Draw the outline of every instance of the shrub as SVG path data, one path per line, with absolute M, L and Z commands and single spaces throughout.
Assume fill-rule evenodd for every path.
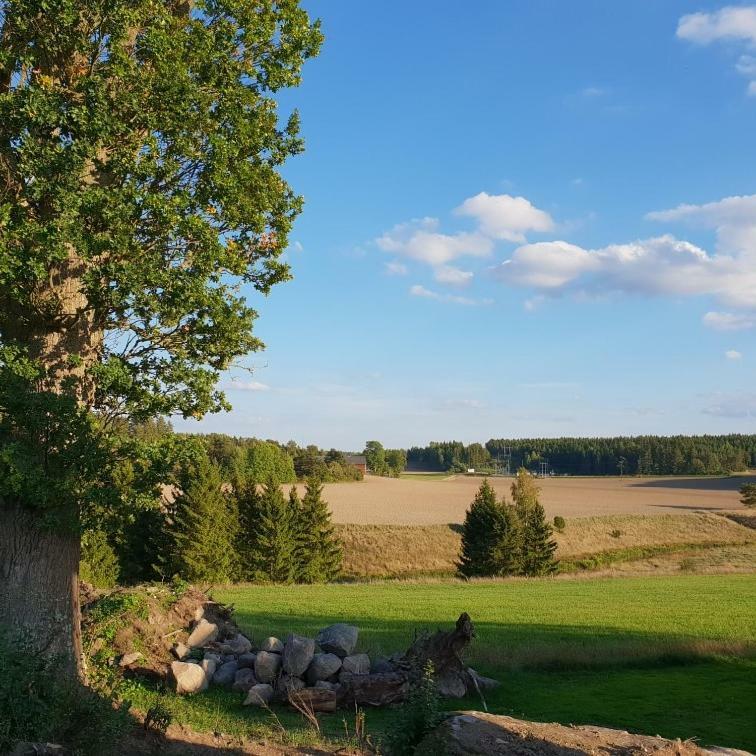
M 82 580 L 99 588 L 112 588 L 118 583 L 119 573 L 119 566 L 117 556 L 108 541 L 107 536 L 102 530 L 90 530 L 83 533 L 81 544 L 81 558 L 79 574 Z
M 622 530 L 617 529 L 613 529 L 609 534 L 611 537 L 616 539 L 620 538 L 623 534 Z
M 750 483 L 741 486 L 740 491 L 741 498 L 740 500 L 742 505 L 746 507 L 756 507 L 756 484 Z
M 127 726 L 128 718 L 125 708 L 114 708 L 111 701 L 61 674 L 57 659 L 36 653 L 25 645 L 23 639 L 5 635 L 0 637 L 0 753 L 10 753 L 18 741 L 61 743 L 76 754 L 98 756 L 109 752 L 110 747 Z
M 553 519 L 553 524 L 555 529 L 560 533 L 564 531 L 566 526 L 566 523 L 564 518 L 560 516 L 555 516 Z
M 442 719 L 440 697 L 435 680 L 432 662 L 428 661 L 421 676 L 413 686 L 407 700 L 387 732 L 383 745 L 388 756 L 410 756 L 416 752 L 416 747 L 432 730 L 436 728 Z

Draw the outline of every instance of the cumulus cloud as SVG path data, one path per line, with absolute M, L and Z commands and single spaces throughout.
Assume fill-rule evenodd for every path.
M 434 272 L 434 279 L 440 283 L 456 286 L 464 286 L 469 285 L 473 278 L 473 272 L 461 270 L 452 266 L 440 266 Z
M 233 379 L 231 381 L 225 382 L 221 387 L 226 390 L 251 391 L 256 392 L 269 390 L 270 386 L 261 382 L 255 381 L 244 381 Z
M 736 350 L 728 350 L 724 353 L 727 360 L 736 361 L 742 359 L 742 353 Z
M 703 316 L 702 321 L 704 325 L 715 330 L 726 331 L 733 331 L 746 330 L 756 326 L 756 316 L 740 313 L 710 311 Z
M 535 207 L 531 202 L 522 196 L 514 197 L 508 194 L 490 195 L 485 192 L 481 192 L 473 197 L 467 199 L 455 210 L 456 214 L 476 219 L 481 233 L 492 238 L 518 243 L 524 242 L 526 233 L 531 231 L 538 232 L 547 232 L 553 230 L 554 222 L 548 213 Z
M 455 234 L 445 234 L 438 231 L 438 220 L 428 217 L 397 225 L 377 239 L 376 244 L 381 250 L 400 255 L 434 266 L 440 266 L 464 256 L 481 257 L 489 255 L 494 247 L 491 240 L 482 234 L 475 232 L 462 232 Z
M 701 44 L 709 44 L 716 41 L 727 40 L 743 41 L 756 45 L 756 6 L 728 6 L 711 13 L 699 12 L 685 15 L 680 18 L 677 29 L 677 37 Z
M 677 29 L 677 37 L 696 44 L 707 45 L 716 42 L 726 42 L 756 47 L 756 5 L 749 6 L 728 6 L 711 13 L 701 12 L 685 15 L 680 18 Z M 751 96 L 756 95 L 756 63 L 751 55 L 742 54 L 735 67 L 737 71 L 750 79 L 746 92 Z
M 481 300 L 439 292 L 431 290 L 420 284 L 417 284 L 410 287 L 409 293 L 413 296 L 423 298 L 432 299 L 437 301 L 463 305 L 470 306 L 485 305 L 493 303 L 488 299 Z
M 646 217 L 651 220 L 684 223 L 714 229 L 717 237 L 717 253 L 711 254 L 694 244 L 669 234 L 595 249 L 586 249 L 561 240 L 522 245 L 503 263 L 493 269 L 494 275 L 510 285 L 527 287 L 542 295 L 573 293 L 596 295 L 612 292 L 664 296 L 688 296 L 707 295 L 732 308 L 756 311 L 756 195 L 747 197 L 733 197 L 704 205 L 682 205 L 673 209 L 651 213 Z M 714 312 L 704 317 L 704 322 L 710 327 L 728 330 L 750 327 L 753 318 Z

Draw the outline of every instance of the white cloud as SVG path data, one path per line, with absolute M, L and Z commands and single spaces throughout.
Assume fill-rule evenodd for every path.
M 396 261 L 392 261 L 385 263 L 386 272 L 390 275 L 402 276 L 408 274 L 408 267 L 404 264 L 400 262 Z
M 515 197 L 506 194 L 498 195 L 490 195 L 485 192 L 480 193 L 465 200 L 455 211 L 458 215 L 476 218 L 480 232 L 488 237 L 518 243 L 525 242 L 525 233 L 530 231 L 545 232 L 553 230 L 554 222 L 548 213 L 535 207 L 525 197 Z
M 437 301 L 457 304 L 469 306 L 486 305 L 491 304 L 492 300 L 486 299 L 478 300 L 466 297 L 452 295 L 431 290 L 419 284 L 410 287 L 409 293 L 413 296 L 423 298 L 432 299 Z
M 270 386 L 261 382 L 255 381 L 242 381 L 233 379 L 221 385 L 224 390 L 252 391 L 254 392 L 270 390 Z
M 746 330 L 756 326 L 756 316 L 737 313 L 710 311 L 703 316 L 702 321 L 704 325 L 715 330 L 726 331 L 731 331 Z
M 581 95 L 586 98 L 595 98 L 603 96 L 608 93 L 605 88 L 593 86 L 589 86 L 581 90 Z
M 697 44 L 706 45 L 718 41 L 756 46 L 756 5 L 749 6 L 728 6 L 712 13 L 699 12 L 682 16 L 678 22 L 677 37 Z M 740 74 L 750 79 L 746 94 L 751 96 L 756 95 L 756 62 L 751 55 L 742 54 L 735 67 Z
M 677 37 L 704 45 L 717 41 L 736 40 L 756 44 L 756 6 L 728 6 L 712 13 L 699 12 L 682 16 L 679 21 L 677 29 Z
M 443 265 L 463 256 L 484 257 L 491 253 L 493 246 L 491 240 L 479 233 L 462 232 L 451 235 L 437 232 L 438 220 L 428 217 L 397 225 L 376 240 L 377 246 L 384 251 L 408 257 L 435 266 Z
M 440 283 L 456 286 L 464 286 L 469 285 L 473 278 L 473 273 L 468 271 L 461 270 L 452 266 L 440 266 L 434 272 L 434 279 Z
M 563 293 L 594 295 L 616 292 L 631 294 L 666 296 L 708 296 L 732 308 L 756 311 L 756 195 L 743 197 L 732 197 L 704 205 L 682 205 L 673 209 L 647 214 L 650 220 L 685 223 L 714 230 L 717 238 L 717 253 L 711 254 L 691 243 L 668 234 L 657 237 L 588 250 L 561 240 L 522 245 L 513 252 L 511 258 L 493 269 L 494 275 L 511 285 L 527 287 L 541 294 L 557 295 Z M 705 315 L 704 322 L 712 328 L 733 329 L 749 327 L 752 319 L 732 318 L 727 312 Z
M 727 360 L 736 361 L 742 359 L 742 353 L 736 350 L 728 350 L 724 353 Z

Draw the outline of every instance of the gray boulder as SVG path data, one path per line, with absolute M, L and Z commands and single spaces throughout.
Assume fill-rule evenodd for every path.
M 221 649 L 224 654 L 230 654 L 236 656 L 250 652 L 252 648 L 252 642 L 242 634 L 237 634 L 236 636 L 226 641 L 221 645 Z
M 342 669 L 343 674 L 362 675 L 370 674 L 370 660 L 367 654 L 356 654 L 343 658 Z
M 268 705 L 272 699 L 274 694 L 274 690 L 272 686 L 268 684 L 257 684 L 250 688 L 244 701 L 243 700 L 243 705 L 248 706 L 254 706 L 263 707 Z
M 337 623 L 321 630 L 318 634 L 316 638 L 318 644 L 322 650 L 327 653 L 332 653 L 342 658 L 350 655 L 356 647 L 358 638 L 359 630 L 356 626 L 350 625 L 343 623 Z
M 327 680 L 339 672 L 342 666 L 342 662 L 340 658 L 334 654 L 330 653 L 319 653 L 314 655 L 306 674 L 308 683 L 312 686 L 319 681 Z
M 140 652 L 134 652 L 123 655 L 119 662 L 119 667 L 127 667 L 133 664 L 142 658 L 143 654 Z
M 257 684 L 257 680 L 252 669 L 248 668 L 243 668 L 237 671 L 231 689 L 237 692 L 248 692 L 250 688 Z
M 273 637 L 268 637 L 262 642 L 260 646 L 260 650 L 272 653 L 276 653 L 280 654 L 283 653 L 284 647 L 284 643 L 277 638 Z
M 280 670 L 282 662 L 279 654 L 264 651 L 260 651 L 256 656 L 254 670 L 255 677 L 262 683 L 270 683 L 274 681 Z
M 238 665 L 240 669 L 245 668 L 253 669 L 255 660 L 256 654 L 250 652 L 241 654 L 238 658 Z
M 314 685 L 315 688 L 320 688 L 333 691 L 338 691 L 339 685 L 335 683 L 324 680 L 318 680 Z
M 208 687 L 208 680 L 204 669 L 198 664 L 186 662 L 176 661 L 171 664 L 171 675 L 175 684 L 176 692 L 181 695 L 198 693 L 204 690 Z
M 306 688 L 305 682 L 298 677 L 287 675 L 282 675 L 276 680 L 275 690 L 275 694 L 280 700 L 287 701 L 289 700 L 291 694 Z
M 370 674 L 383 674 L 395 672 L 395 668 L 389 658 L 384 656 L 380 656 L 372 660 L 371 663 Z
M 208 682 L 212 679 L 217 669 L 217 663 L 212 659 L 204 659 L 199 662 L 200 667 L 202 668 L 205 673 Z
M 215 661 L 217 666 L 219 666 L 223 663 L 222 656 L 216 652 L 210 651 L 205 651 L 203 658 L 206 660 L 211 660 Z
M 188 638 L 187 645 L 191 648 L 200 648 L 211 642 L 215 641 L 218 635 L 218 628 L 216 624 L 208 622 L 206 619 L 202 618 L 195 626 Z
M 315 650 L 315 641 L 309 638 L 294 634 L 290 634 L 286 641 L 282 657 L 283 661 L 283 669 L 287 674 L 295 676 L 300 676 L 304 674 L 313 659 Z
M 182 660 L 186 658 L 190 654 L 191 650 L 187 645 L 181 642 L 177 642 L 172 648 L 172 652 L 177 659 Z
M 212 678 L 213 684 L 223 687 L 229 687 L 234 683 L 238 669 L 238 663 L 235 661 L 230 661 L 221 665 L 216 671 Z

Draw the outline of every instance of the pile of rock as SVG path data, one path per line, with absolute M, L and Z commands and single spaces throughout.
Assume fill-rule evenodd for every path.
M 244 705 L 265 706 L 274 701 L 288 702 L 297 707 L 306 707 L 316 711 L 334 711 L 339 705 L 352 704 L 383 705 L 400 701 L 406 696 L 409 684 L 407 674 L 397 666 L 397 659 L 381 658 L 370 659 L 366 653 L 355 653 L 359 632 L 356 626 L 340 623 L 322 629 L 314 639 L 291 633 L 284 642 L 271 636 L 257 645 L 240 633 L 220 641 L 218 626 L 203 618 L 196 623 L 186 642 L 175 644 L 174 653 L 177 658 L 171 665 L 171 676 L 178 694 L 195 694 L 215 685 L 244 693 Z

